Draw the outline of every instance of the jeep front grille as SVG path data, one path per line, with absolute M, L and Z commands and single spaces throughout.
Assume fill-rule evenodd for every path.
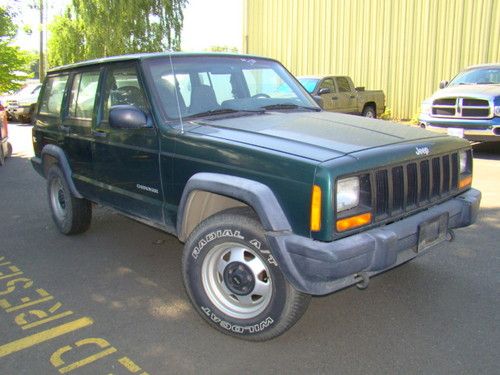
M 407 163 L 377 170 L 372 174 L 373 184 L 372 196 L 375 222 L 398 216 L 404 213 L 428 206 L 435 202 L 451 195 L 458 191 L 458 178 L 459 172 L 458 153 L 430 157 L 422 160 Z
M 459 97 L 455 98 L 444 98 L 433 100 L 431 115 L 435 117 L 471 118 L 478 119 L 483 119 L 490 118 L 493 112 L 492 107 L 488 100 L 469 98 L 464 98 Z

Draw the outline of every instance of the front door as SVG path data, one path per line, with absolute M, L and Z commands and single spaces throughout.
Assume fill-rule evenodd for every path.
M 149 108 L 135 63 L 121 64 L 108 66 L 102 94 L 99 119 L 92 132 L 95 140 L 93 154 L 96 179 L 100 182 L 100 199 L 108 205 L 114 206 L 120 210 L 157 223 L 162 223 L 162 210 L 163 194 L 160 177 L 158 136 L 151 117 Z M 111 128 L 108 121 L 110 108 L 117 105 L 131 105 L 143 111 L 149 118 L 151 127 L 136 129 Z
M 329 90 L 325 93 L 320 95 L 322 99 L 323 103 L 323 109 L 329 111 L 335 111 L 337 108 L 338 98 L 335 86 L 332 78 L 326 78 L 321 81 L 317 90 L 325 89 Z

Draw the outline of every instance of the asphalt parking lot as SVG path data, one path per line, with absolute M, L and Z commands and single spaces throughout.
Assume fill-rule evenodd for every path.
M 457 241 L 442 245 L 426 255 L 372 280 L 367 291 L 350 288 L 325 297 L 314 298 L 304 317 L 287 333 L 269 342 L 249 343 L 220 334 L 204 323 L 190 306 L 183 289 L 180 268 L 182 245 L 176 238 L 102 208 L 95 209 L 91 229 L 81 236 L 67 237 L 59 234 L 52 223 L 46 199 L 45 181 L 35 173 L 28 160 L 31 154 L 31 126 L 10 125 L 10 134 L 15 153 L 0 170 L 0 374 L 156 374 L 313 373 L 360 374 L 497 374 L 500 367 L 498 344 L 500 337 L 500 154 L 479 149 L 475 154 L 474 186 L 483 192 L 482 209 L 476 225 L 456 231 Z

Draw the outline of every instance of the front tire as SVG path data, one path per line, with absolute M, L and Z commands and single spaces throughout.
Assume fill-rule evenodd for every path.
M 294 289 L 283 276 L 276 261 L 269 250 L 262 227 L 257 219 L 247 210 L 233 209 L 213 216 L 200 223 L 191 234 L 186 243 L 183 256 L 183 276 L 186 290 L 195 309 L 211 326 L 226 334 L 250 341 L 262 341 L 271 339 L 283 333 L 296 323 L 306 310 L 311 297 Z
M 71 192 L 62 171 L 56 164 L 49 168 L 47 175 L 47 187 L 49 204 L 53 219 L 59 231 L 64 234 L 69 235 L 77 234 L 85 232 L 90 226 L 92 213 L 91 204 L 87 199 L 80 199 L 74 196 Z

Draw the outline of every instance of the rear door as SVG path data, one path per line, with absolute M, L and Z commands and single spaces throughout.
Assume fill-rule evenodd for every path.
M 335 77 L 335 81 L 337 88 L 338 93 L 337 110 L 346 113 L 353 113 L 357 112 L 357 108 L 356 95 L 353 88 L 351 86 L 347 77 Z
M 96 106 L 96 98 L 100 78 L 101 70 L 97 67 L 76 71 L 71 75 L 69 96 L 67 102 L 68 103 L 62 123 L 62 128 L 66 135 L 64 142 L 64 149 L 70 162 L 73 174 L 73 179 L 77 188 L 84 196 L 95 199 L 96 195 L 96 182 L 93 175 L 92 154 L 92 143 L 93 139 L 92 130 L 92 125 L 95 120 Z
M 99 120 L 95 125 L 93 129 L 94 140 L 93 161 L 96 179 L 99 183 L 100 190 L 99 194 L 100 200 L 125 212 L 159 223 L 163 222 L 162 217 L 162 210 L 163 194 L 159 172 L 159 144 L 157 131 L 153 124 L 150 108 L 146 97 L 141 79 L 135 62 L 112 64 L 107 67 L 102 91 Z M 147 114 L 151 126 L 147 128 L 135 129 L 111 128 L 109 124 L 109 113 L 111 108 L 116 105 L 132 105 Z
M 62 122 L 63 105 L 66 94 L 66 87 L 69 77 L 69 73 L 62 73 L 60 74 L 52 74 L 48 75 L 45 81 L 41 95 L 40 101 L 36 118 L 36 125 L 33 130 L 36 134 L 37 141 L 35 145 L 35 150 L 38 155 L 46 144 L 54 144 L 61 145 L 64 141 L 64 137 L 60 129 Z

